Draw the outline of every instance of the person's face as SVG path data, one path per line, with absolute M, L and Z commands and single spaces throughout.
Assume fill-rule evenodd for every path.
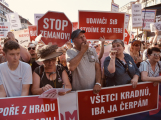
M 87 41 L 85 36 L 84 33 L 79 33 L 78 37 L 73 40 L 74 43 L 76 47 L 80 48 L 82 43 L 86 43 Z
M 66 61 L 65 53 L 64 53 L 60 56 L 59 57 L 60 63 L 62 61 Z
M 44 65 L 46 68 L 51 69 L 55 66 L 56 62 L 56 58 L 51 58 L 53 59 L 50 59 L 43 61 Z
M 5 58 L 6 58 L 9 64 L 14 65 L 18 64 L 19 63 L 20 55 L 20 49 L 11 49 L 13 50 L 8 50 L 7 53 L 3 53 L 5 54 Z
M 140 51 L 140 44 L 138 43 L 134 44 L 133 43 L 132 47 L 134 51 Z
M 160 52 L 153 51 L 151 55 L 148 55 L 148 57 L 151 61 L 158 62 L 160 59 Z
M 28 47 L 28 50 L 31 55 L 35 55 L 36 54 L 35 51 L 35 47 Z
M 125 48 L 126 47 L 124 47 L 119 43 L 113 43 L 112 45 L 112 49 L 115 50 L 117 50 L 116 55 L 121 54 L 122 54 Z
M 8 32 L 7 36 L 9 40 L 14 40 L 14 34 L 12 32 Z
M 4 48 L 0 47 L 0 54 L 3 54 L 3 49 Z

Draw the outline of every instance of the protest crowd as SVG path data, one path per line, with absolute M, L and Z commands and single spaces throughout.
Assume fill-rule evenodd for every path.
M 160 58 L 161 54 L 160 52 L 161 40 L 157 39 L 158 31 L 155 32 L 155 37 L 151 39 L 150 44 L 147 48 L 141 41 L 134 38 L 131 42 L 130 50 L 129 54 L 124 52 L 125 48 L 124 41 L 117 39 L 108 44 L 105 40 L 105 37 L 100 37 L 99 41 L 100 42 L 96 41 L 92 43 L 88 42 L 85 36 L 86 35 L 86 31 L 79 29 L 76 30 L 71 33 L 72 44 L 69 40 L 64 46 L 60 47 L 56 45 L 46 45 L 40 40 L 37 44 L 33 42 L 30 42 L 27 49 L 20 45 L 17 41 L 12 32 L 8 32 L 7 38 L 4 41 L 3 51 L 1 52 L 0 61 L 0 97 L 28 96 L 29 95 L 39 95 L 48 90 L 52 88 L 67 88 L 70 90 L 66 92 L 59 92 L 58 95 L 64 95 L 71 91 L 93 89 L 93 94 L 98 94 L 102 87 L 116 86 L 120 85 L 129 84 L 134 88 L 138 87 L 137 86 L 138 82 L 145 82 L 143 81 L 153 82 L 155 87 L 161 80 L 159 74 L 161 70 L 160 66 L 161 66 Z M 105 47 L 110 45 L 112 46 L 108 56 L 102 61 Z M 140 46 L 144 46 L 144 50 L 141 51 Z

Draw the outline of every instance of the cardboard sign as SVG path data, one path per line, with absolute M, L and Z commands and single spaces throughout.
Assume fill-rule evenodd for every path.
M 128 27 L 130 19 L 130 14 L 127 14 L 126 12 L 125 23 L 125 29 L 128 29 Z
M 7 37 L 7 34 L 10 30 L 10 23 L 8 22 L 0 22 L 0 38 L 4 38 Z
M 37 26 L 28 26 L 30 38 L 30 41 L 35 41 L 35 39 L 37 36 Z
M 124 42 L 127 46 L 129 44 L 130 36 L 127 30 L 125 28 L 125 37 Z
M 22 28 L 21 24 L 20 19 L 17 13 L 8 13 L 6 14 L 7 22 L 10 22 L 11 28 L 13 30 L 17 29 Z
M 138 84 L 136 88 L 134 89 L 133 89 L 131 84 L 127 85 L 111 87 L 104 88 L 100 91 L 98 95 L 94 95 L 93 92 L 93 90 L 83 91 L 78 91 L 78 106 L 79 120 L 95 120 L 108 118 L 117 117 L 138 113 L 155 109 L 157 109 L 158 101 L 158 94 L 159 86 L 153 86 L 153 83 L 147 83 L 143 82 L 143 83 Z
M 41 40 L 46 44 L 51 44 L 49 43 L 56 44 L 60 47 L 64 45 L 69 39 L 70 41 L 72 30 L 72 24 L 68 18 L 67 18 L 65 14 L 60 12 L 56 12 L 48 11 L 45 15 L 38 20 L 38 27 L 37 29 L 38 35 L 41 34 L 42 34 L 42 36 Z
M 114 12 L 119 12 L 119 5 L 116 4 L 112 2 L 111 5 L 111 11 Z
M 132 4 L 132 27 L 135 28 L 142 28 L 142 17 L 141 4 Z
M 60 120 L 59 116 L 59 112 L 58 101 L 57 99 L 48 99 L 38 98 L 38 96 L 33 96 L 31 97 L 20 97 L 10 98 L 0 99 L 0 102 L 6 104 L 0 104 L 0 118 L 3 120 Z
M 155 23 L 156 10 L 152 10 L 146 9 L 147 10 L 142 10 L 142 18 L 143 22 L 141 23 L 144 23 L 143 28 L 144 31 L 150 31 L 150 25 L 151 23 Z M 141 30 L 142 30 L 142 29 L 141 28 Z
M 86 31 L 85 35 L 88 40 L 97 40 L 101 37 L 104 36 L 106 40 L 112 40 L 117 39 L 124 40 L 124 29 L 125 17 L 125 13 L 119 13 L 107 12 L 103 12 L 85 11 L 79 11 L 79 28 Z
M 44 14 L 34 14 L 34 18 L 35 24 L 36 26 L 38 21 Z
M 30 41 L 30 39 L 29 30 L 27 29 L 23 29 L 25 30 L 13 31 L 13 32 L 15 36 L 15 37 L 18 41 L 20 45 L 24 46 L 22 47 L 27 47 Z

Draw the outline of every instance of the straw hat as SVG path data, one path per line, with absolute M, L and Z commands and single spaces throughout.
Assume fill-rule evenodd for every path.
M 57 45 L 45 45 L 39 50 L 38 51 L 38 55 L 39 59 L 37 61 L 41 62 L 47 60 L 58 57 L 59 56 L 63 54 L 62 52 L 56 52 L 57 47 L 58 49 Z

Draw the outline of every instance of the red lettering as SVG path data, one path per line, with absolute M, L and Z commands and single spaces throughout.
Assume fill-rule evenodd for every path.
M 70 112 L 65 112 L 65 114 L 66 120 L 69 120 L 76 118 L 74 119 L 77 120 L 77 110 L 75 110 L 71 116 Z M 69 119 L 69 118 L 70 118 L 71 119 Z

